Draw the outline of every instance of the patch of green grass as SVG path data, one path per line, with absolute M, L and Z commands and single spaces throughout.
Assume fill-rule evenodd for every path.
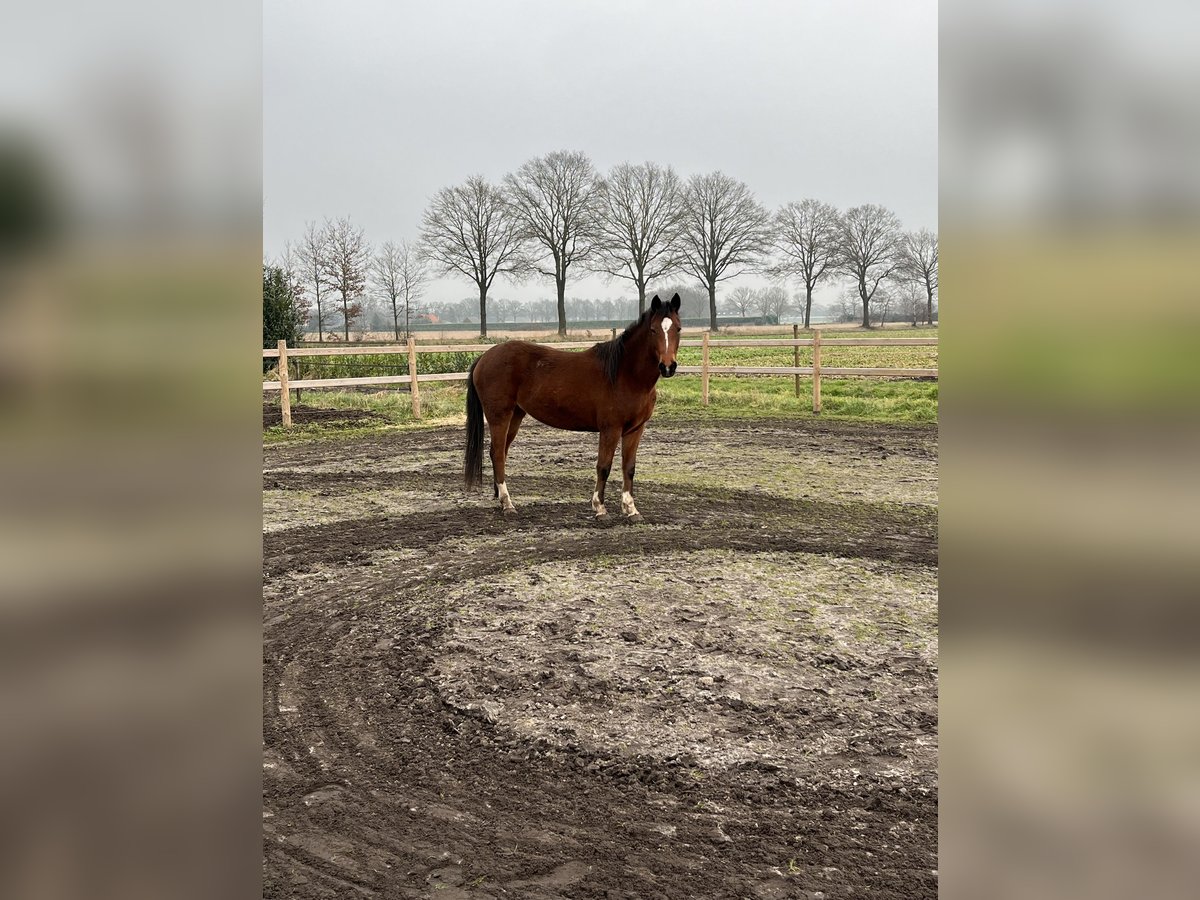
M 796 396 L 794 379 L 777 376 L 713 376 L 710 380 L 710 405 L 703 406 L 700 378 L 689 375 L 659 382 L 656 416 L 715 420 L 762 418 L 812 418 L 812 380 L 806 377 L 800 378 L 800 397 Z M 822 378 L 822 418 L 855 419 L 910 423 L 931 423 L 937 420 L 938 383 L 933 381 L 893 380 L 869 378 Z
M 408 375 L 408 357 L 403 354 L 389 354 L 371 353 L 369 349 L 360 354 L 292 357 L 289 367 L 290 375 L 293 380 L 316 378 L 330 379 L 335 378 L 400 375 Z M 417 355 L 417 369 L 419 375 L 448 373 L 466 371 L 479 353 L 454 351 L 450 352 L 422 353 Z
M 367 411 L 383 417 L 389 424 L 414 425 L 428 424 L 441 419 L 454 419 L 464 414 L 465 394 L 465 385 L 442 385 L 435 383 L 420 386 L 422 420 L 415 420 L 412 415 L 412 398 L 408 390 L 385 389 L 369 392 L 347 391 L 319 391 L 307 390 L 303 392 L 302 401 L 305 405 L 334 409 Z
M 435 383 L 420 389 L 422 417 L 419 421 L 412 416 L 411 397 L 407 390 L 385 389 L 368 392 L 344 390 L 302 390 L 301 402 L 303 406 L 326 409 L 370 412 L 378 418 L 303 424 L 295 423 L 289 432 L 278 426 L 264 430 L 264 443 L 277 443 L 292 440 L 320 438 L 339 438 L 350 439 L 378 433 L 391 428 L 410 430 L 462 424 L 465 417 L 465 385 Z
M 907 338 L 937 339 L 937 329 L 871 330 L 822 330 L 822 366 L 834 367 L 937 368 L 939 347 L 935 346 L 878 346 L 860 347 L 838 346 L 839 342 L 853 339 L 892 340 Z M 754 341 L 772 339 L 790 339 L 794 336 L 789 329 L 772 334 L 738 335 L 717 334 L 710 337 L 710 364 L 716 366 L 768 366 L 789 367 L 795 365 L 795 347 L 723 347 L 721 343 L 729 341 Z M 679 353 L 680 365 L 699 366 L 702 360 L 702 348 L 682 347 Z M 800 347 L 799 366 L 810 366 L 812 362 L 812 348 Z M 811 339 L 812 332 L 800 331 L 801 339 Z

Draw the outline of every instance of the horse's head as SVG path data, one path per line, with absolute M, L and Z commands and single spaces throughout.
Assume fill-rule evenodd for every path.
M 663 303 L 656 294 L 650 306 L 650 326 L 653 337 L 660 376 L 669 378 L 673 376 L 677 367 L 677 354 L 679 345 L 681 328 L 678 314 L 681 302 L 677 292 L 668 303 Z

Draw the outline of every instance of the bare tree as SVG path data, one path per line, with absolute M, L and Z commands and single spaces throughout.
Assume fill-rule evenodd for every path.
M 428 312 L 444 321 L 464 324 L 476 321 L 478 300 L 472 296 L 458 301 L 443 300 L 430 305 Z
M 838 256 L 839 214 L 833 206 L 813 199 L 806 199 L 798 203 L 790 203 L 781 208 L 775 215 L 776 246 L 782 260 L 777 269 L 779 274 L 794 276 L 800 279 L 805 288 L 804 313 L 804 328 L 808 329 L 810 325 L 813 291 L 821 280 L 834 271 Z
M 301 327 L 307 322 L 309 305 L 307 298 L 307 285 L 304 278 L 304 265 L 298 248 L 290 241 L 286 241 L 278 258 L 273 264 L 277 268 L 281 269 L 296 300 L 298 307 L 306 311 L 301 321 Z
M 602 184 L 587 156 L 579 152 L 558 151 L 526 162 L 515 172 L 505 177 L 507 194 L 524 239 L 537 250 L 529 265 L 536 271 L 554 279 L 557 291 L 559 334 L 566 335 L 565 289 L 570 268 L 574 263 L 585 263 L 593 257 L 598 247 Z
M 903 242 L 903 267 L 905 274 L 923 288 L 926 296 L 926 324 L 933 325 L 933 299 L 938 287 L 938 235 L 925 228 L 905 235 Z
M 487 336 L 487 296 L 496 276 L 501 273 L 510 274 L 522 268 L 521 235 L 503 192 L 476 174 L 460 185 L 444 188 L 433 197 L 423 216 L 421 240 L 423 253 L 442 274 L 457 273 L 473 281 L 479 290 L 480 336 Z
M 853 280 L 862 309 L 862 326 L 870 329 L 870 304 L 881 282 L 895 273 L 901 263 L 901 225 L 895 214 L 881 206 L 870 204 L 851 208 L 840 218 L 838 270 Z
M 754 269 L 770 245 L 770 216 L 745 184 L 720 172 L 693 176 L 686 191 L 682 240 L 684 267 L 701 281 L 708 290 L 711 331 L 717 331 L 716 285 L 720 281 Z
M 913 327 L 917 326 L 925 310 L 926 297 L 919 284 L 909 278 L 903 284 L 900 290 L 900 301 L 902 310 L 907 318 L 911 319 L 911 323 Z
M 401 340 L 400 327 L 399 323 L 403 306 L 403 281 L 400 271 L 399 247 L 391 241 L 384 243 L 376 252 L 370 262 L 369 268 L 370 296 L 390 315 L 396 342 Z M 407 309 L 405 313 L 407 331 Z
M 322 303 L 323 293 L 328 293 L 330 286 L 326 270 L 329 247 L 328 221 L 323 227 L 318 227 L 315 222 L 307 222 L 300 242 L 295 251 L 298 274 L 306 287 L 313 287 L 316 310 L 316 318 L 319 342 L 323 340 L 324 329 L 330 322 L 332 314 L 328 301 Z
M 791 305 L 790 297 L 785 287 L 779 284 L 773 284 L 756 291 L 754 295 L 754 301 L 761 316 L 778 318 L 787 312 Z
M 742 317 L 746 317 L 754 305 L 756 298 L 756 290 L 743 285 L 736 288 L 727 295 L 724 301 L 727 306 Z
M 645 311 L 648 284 L 676 270 L 679 265 L 679 235 L 683 209 L 683 185 L 673 169 L 647 162 L 640 165 L 621 164 L 611 170 L 604 182 L 598 222 L 599 236 L 596 269 L 608 276 L 631 280 L 637 286 L 639 315 Z
M 410 326 L 410 316 L 414 310 L 414 305 L 423 295 L 429 280 L 428 264 L 420 245 L 404 240 L 400 246 L 401 273 L 403 280 L 404 292 L 403 296 L 405 312 L 405 331 L 407 336 Z
M 405 337 L 409 335 L 414 302 L 422 295 L 427 279 L 426 262 L 418 247 L 404 240 L 398 244 L 389 241 L 383 244 L 371 261 L 370 272 L 373 292 L 377 298 L 389 308 L 397 342 L 401 339 L 400 330 L 401 310 L 403 314 Z
M 860 315 L 861 303 L 856 286 L 847 285 L 839 295 L 837 304 L 835 308 L 838 322 L 854 322 Z
M 328 249 L 324 269 L 328 285 L 341 296 L 345 340 L 349 341 L 350 324 L 363 312 L 361 300 L 366 286 L 368 265 L 370 261 L 370 249 L 362 229 L 354 225 L 347 216 L 327 223 Z
M 538 298 L 530 302 L 530 307 L 532 320 L 541 323 L 549 323 L 555 314 L 556 306 L 554 300 L 547 298 Z
M 655 289 L 662 296 L 671 296 L 677 293 L 681 296 L 681 307 L 679 313 L 680 319 L 696 319 L 704 317 L 709 311 L 709 298 L 708 291 L 702 286 L 697 284 L 693 279 L 661 285 Z
M 882 327 L 886 325 L 887 319 L 893 308 L 900 306 L 898 294 L 891 286 L 886 284 L 881 286 L 873 299 L 873 305 L 876 313 L 879 326 Z

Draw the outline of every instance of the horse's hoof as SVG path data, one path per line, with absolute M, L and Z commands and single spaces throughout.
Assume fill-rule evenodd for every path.
M 518 513 L 515 507 L 510 506 L 508 507 L 502 507 L 501 511 L 504 516 L 514 516 Z
M 635 514 L 625 516 L 626 521 L 633 524 L 640 524 L 644 523 L 643 516 L 639 513 L 633 513 Z

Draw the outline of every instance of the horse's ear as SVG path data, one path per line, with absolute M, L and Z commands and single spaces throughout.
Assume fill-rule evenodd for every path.
M 652 311 L 657 311 L 662 307 L 662 303 L 658 295 L 655 295 L 652 300 L 651 307 L 650 307 Z
M 670 312 L 676 312 L 680 309 L 681 303 L 680 297 L 677 292 L 671 299 L 669 305 Z

